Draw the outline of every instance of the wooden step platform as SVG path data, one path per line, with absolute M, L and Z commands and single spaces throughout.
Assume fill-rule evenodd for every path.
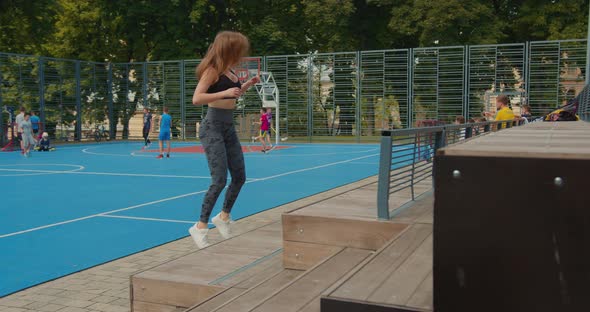
M 289 283 L 303 273 L 303 271 L 295 270 L 288 270 L 282 269 L 280 258 L 275 262 L 280 265 L 280 270 L 271 272 L 273 274 L 262 274 L 262 270 L 257 277 L 262 281 L 254 285 L 251 280 L 238 284 L 211 298 L 210 299 L 187 310 L 187 312 L 224 312 L 247 311 L 253 308 L 269 295 Z M 250 286 L 248 289 L 240 288 Z M 265 279 L 260 279 L 260 277 L 265 277 Z
M 355 267 L 360 264 L 370 256 L 371 252 L 367 250 L 348 248 L 343 248 L 342 250 L 331 257 L 324 260 L 293 281 L 269 296 L 252 309 L 243 311 L 262 312 L 273 312 L 277 311 L 286 312 L 320 312 L 320 297 L 324 293 L 335 283 Z
M 402 210 L 393 220 L 406 222 L 410 224 L 399 236 L 391 240 L 379 250 L 365 263 L 355 268 L 347 278 L 343 279 L 328 293 L 322 298 L 322 312 L 347 311 L 433 311 L 433 277 L 432 273 L 433 249 L 433 195 L 427 195 Z
M 407 202 L 411 200 L 410 190 L 391 196 L 392 215 L 396 217 L 389 221 L 377 220 L 376 203 L 377 186 L 376 182 L 350 191 L 336 197 L 327 199 L 283 214 L 282 221 L 283 225 L 284 267 L 290 269 L 308 269 L 339 247 L 346 247 L 364 249 L 376 251 L 404 230 L 407 226 L 415 221 L 413 218 L 423 217 L 432 220 L 432 207 L 426 204 L 425 208 L 415 207 L 407 211 L 412 213 L 403 213 L 406 206 L 414 206 L 417 202 Z M 429 181 L 415 190 L 419 193 L 425 193 L 432 187 Z
M 268 276 L 265 280 L 245 291 L 235 290 L 230 294 L 226 295 L 232 288 L 211 299 L 186 311 L 189 312 L 224 312 L 277 311 L 293 311 L 320 312 L 320 296 L 324 293 L 343 276 L 370 256 L 371 251 L 341 247 L 339 251 L 324 259 L 308 271 L 288 270 L 283 270 L 271 276 Z M 231 294 L 234 298 L 228 298 Z
M 282 243 L 280 222 L 276 222 L 220 243 L 132 276 L 131 281 L 131 303 L 133 312 L 156 311 L 183 311 L 192 306 L 223 292 L 229 288 L 233 288 L 245 290 L 267 276 L 275 274 L 282 270 L 281 259 Z

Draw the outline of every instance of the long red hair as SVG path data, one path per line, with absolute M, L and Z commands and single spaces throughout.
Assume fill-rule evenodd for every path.
M 200 79 L 205 71 L 209 69 L 214 71 L 218 77 L 225 72 L 239 63 L 242 57 L 245 57 L 249 52 L 250 46 L 249 39 L 244 35 L 238 32 L 228 31 L 222 31 L 216 35 L 214 42 L 210 46 L 205 56 L 197 67 L 196 72 L 197 78 Z

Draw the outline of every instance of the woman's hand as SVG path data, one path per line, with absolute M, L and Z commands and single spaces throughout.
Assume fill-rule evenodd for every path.
M 258 76 L 256 76 L 252 78 L 249 83 L 252 84 L 260 83 L 261 81 L 260 77 Z
M 241 96 L 242 92 L 242 91 L 240 88 L 236 87 L 232 88 L 231 88 L 224 91 L 224 97 L 227 98 L 237 98 Z

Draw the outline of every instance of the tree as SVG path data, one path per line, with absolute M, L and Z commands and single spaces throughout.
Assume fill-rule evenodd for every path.
M 505 37 L 502 31 L 505 25 L 504 21 L 496 19 L 492 6 L 485 1 L 471 1 L 451 0 L 441 1 L 419 0 L 400 0 L 394 2 L 389 27 L 395 37 L 415 46 L 428 46 L 439 45 L 443 46 L 473 44 L 491 44 L 501 42 Z M 415 38 L 413 43 L 411 37 Z
M 4 0 L 0 2 L 0 51 L 27 54 L 47 54 L 43 46 L 53 29 L 55 12 L 52 5 L 55 0 L 39 0 L 35 1 L 19 0 Z

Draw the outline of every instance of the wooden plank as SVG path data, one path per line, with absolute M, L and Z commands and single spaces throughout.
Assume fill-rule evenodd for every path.
M 243 293 L 247 290 L 245 289 L 232 287 L 218 294 L 206 301 L 190 308 L 187 312 L 210 312 Z
M 314 243 L 327 245 L 377 250 L 407 227 L 407 224 L 403 224 L 384 221 L 377 221 L 355 220 L 331 218 L 312 216 L 302 216 L 290 214 L 283 214 L 283 241 L 290 241 Z
M 426 310 L 392 305 L 371 303 L 349 299 L 329 297 L 323 297 L 321 300 L 321 312 L 340 312 L 344 311 L 349 312 L 430 312 L 433 310 Z
M 243 268 L 281 248 L 282 243 L 280 222 L 276 222 L 221 243 L 174 260 L 135 275 L 131 279 L 133 286 L 133 296 L 135 300 L 169 305 L 190 306 L 227 287 L 214 286 L 209 284 L 225 277 L 229 274 Z M 249 277 L 245 271 L 233 278 L 229 278 L 225 285 L 233 285 Z M 168 288 L 181 289 L 178 293 L 167 290 Z M 195 299 L 195 293 L 199 294 L 204 292 Z
M 151 303 L 138 301 L 133 303 L 132 312 L 182 312 L 186 310 L 186 307 L 182 307 L 166 305 Z
M 392 222 L 409 223 L 415 223 L 419 221 L 416 221 L 425 215 L 433 212 L 434 202 L 434 197 L 430 195 L 421 198 L 413 202 L 408 203 L 409 207 L 406 208 L 392 218 Z
M 482 145 L 471 149 L 451 149 L 440 152 L 440 155 L 451 156 L 462 156 L 485 157 L 500 157 L 523 158 L 542 158 L 557 159 L 586 160 L 590 159 L 590 148 L 578 147 L 574 148 L 566 147 L 568 148 L 558 147 L 550 149 L 543 147 L 511 147 L 498 150 L 498 147 Z
M 536 123 L 484 136 L 442 149 L 437 154 L 448 156 L 507 157 L 578 159 L 590 159 L 590 124 L 583 122 L 562 122 L 560 123 Z
M 256 306 L 270 294 L 292 281 L 303 273 L 302 271 L 292 270 L 283 270 L 283 271 L 254 288 L 250 289 L 246 292 L 217 309 L 211 311 L 220 312 L 225 312 L 248 311 Z
M 188 307 L 192 306 L 207 299 L 212 296 L 224 290 L 222 287 L 201 285 L 189 283 L 182 283 L 159 280 L 146 279 L 138 277 L 132 277 L 132 298 L 133 302 L 144 302 L 155 303 L 164 305 Z
M 407 302 L 406 306 L 418 308 L 426 310 L 433 310 L 433 275 L 432 270 L 424 281 L 420 285 L 416 291 Z
M 321 312 L 321 299 L 318 295 L 318 297 L 314 299 L 307 305 L 298 311 L 299 312 Z
M 277 274 L 283 270 L 283 252 L 275 255 L 270 259 L 247 270 L 248 273 L 242 277 L 249 276 L 246 278 L 239 278 L 243 279 L 233 287 L 245 288 L 246 289 L 250 288 L 256 285 L 272 276 Z
M 294 312 L 299 310 L 308 304 L 342 276 L 352 269 L 370 255 L 370 252 L 366 250 L 347 248 L 320 265 L 305 274 L 283 289 L 277 294 L 266 301 L 251 311 L 264 312 L 273 312 L 277 311 L 288 312 Z
M 369 296 L 368 301 L 375 302 L 380 302 L 395 305 L 405 306 L 412 295 L 432 270 L 433 264 L 433 241 L 431 234 L 410 257 L 377 288 L 373 294 Z
M 283 257 L 283 267 L 287 269 L 302 270 L 307 270 L 328 257 L 330 257 L 339 252 L 344 248 L 342 247 L 299 242 L 285 241 L 283 243 L 284 248 Z
M 351 191 L 368 185 L 375 184 L 377 180 L 377 176 L 371 176 L 371 177 L 349 184 L 336 188 L 327 191 L 320 194 L 315 195 L 305 198 L 299 200 L 293 203 L 287 204 L 288 207 L 285 211 L 285 213 L 293 213 L 298 210 L 303 209 L 309 206 L 328 199 L 336 197 Z
M 417 250 L 432 233 L 432 225 L 420 224 L 414 224 L 386 247 L 374 256 L 374 258 L 334 291 L 330 296 L 363 301 L 367 300 L 384 282 L 390 276 Z

